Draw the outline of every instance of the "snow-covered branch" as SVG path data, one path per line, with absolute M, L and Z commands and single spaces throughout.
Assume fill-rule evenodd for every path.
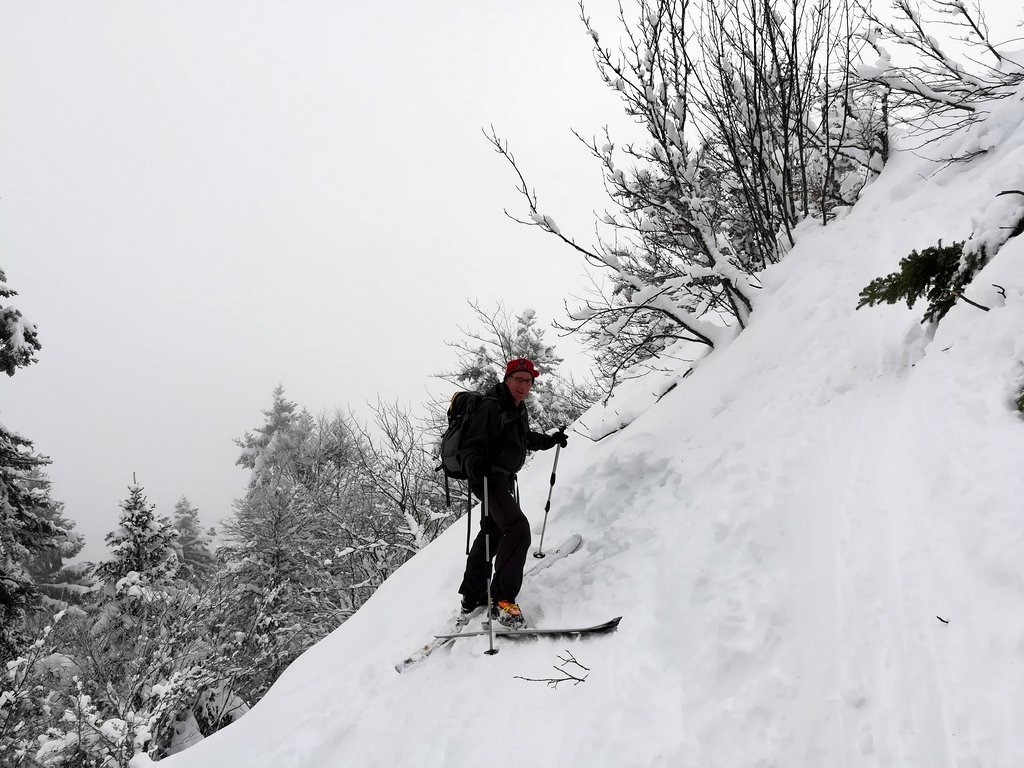
M 874 62 L 864 62 L 858 69 L 859 78 L 891 88 L 895 107 L 909 115 L 942 116 L 943 133 L 976 121 L 988 113 L 991 103 L 1014 94 L 1024 79 L 1024 62 L 1019 53 L 1014 53 L 993 42 L 980 6 L 969 7 L 961 0 L 934 0 L 924 5 L 939 17 L 930 21 L 908 0 L 895 0 L 895 21 L 883 20 L 866 7 L 862 8 L 870 27 L 859 35 L 876 54 Z M 948 41 L 964 53 L 959 57 L 928 31 L 931 26 L 940 24 L 953 30 Z

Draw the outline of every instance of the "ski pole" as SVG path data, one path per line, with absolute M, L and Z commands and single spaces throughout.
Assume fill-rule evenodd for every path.
M 471 529 L 472 507 L 472 495 L 468 479 L 467 481 L 467 527 L 466 550 L 466 555 L 468 556 L 470 552 Z
M 488 629 L 489 639 L 489 649 L 485 653 L 492 656 L 498 652 L 494 645 L 494 629 L 493 625 L 494 619 L 493 613 L 491 583 L 492 585 L 492 569 L 490 551 L 490 543 L 489 528 L 490 524 L 489 513 L 489 487 L 487 475 L 485 473 L 483 483 L 483 517 L 485 537 L 485 554 L 488 569 L 487 592 Z
M 557 445 L 556 450 L 553 467 L 550 477 L 549 493 L 547 499 L 544 510 L 545 513 L 539 547 L 533 556 L 539 559 L 545 557 L 543 550 L 543 542 L 548 516 L 550 509 L 551 498 L 556 479 L 556 473 L 561 445 Z

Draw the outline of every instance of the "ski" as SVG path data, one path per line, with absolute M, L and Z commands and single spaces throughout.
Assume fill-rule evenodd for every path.
M 582 544 L 583 540 L 581 534 L 572 534 L 554 551 L 546 555 L 531 567 L 524 570 L 524 578 L 532 575 L 544 570 L 565 557 L 576 552 Z
M 585 627 L 573 628 L 551 628 L 495 629 L 494 633 L 496 637 L 512 638 L 530 636 L 557 635 L 565 636 L 570 635 L 583 635 L 596 634 L 613 631 L 617 628 L 622 617 L 620 616 L 599 624 Z M 466 632 L 438 635 L 437 639 L 448 639 L 453 640 L 457 638 L 483 636 L 490 634 L 487 630 L 479 630 Z
M 439 648 L 451 642 L 461 634 L 461 630 L 484 610 L 479 609 L 469 614 L 459 615 L 444 635 L 437 635 L 429 642 L 415 651 L 402 661 L 395 665 L 395 669 L 399 673 L 429 656 Z M 574 553 L 581 547 L 583 540 L 580 534 L 572 534 L 560 545 L 533 566 L 524 572 L 524 579 L 544 570 L 565 557 Z
M 441 639 L 436 638 L 418 649 L 401 662 L 395 665 L 396 672 L 401 673 L 410 666 L 424 659 L 440 647 L 447 643 L 451 639 Z M 458 616 L 451 626 L 449 634 L 456 637 L 460 630 L 470 623 L 475 618 L 485 613 L 484 607 L 480 607 L 472 612 Z

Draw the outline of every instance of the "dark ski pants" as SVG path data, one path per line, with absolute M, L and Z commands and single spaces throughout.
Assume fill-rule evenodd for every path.
M 486 557 L 486 534 L 490 534 L 490 554 L 494 561 L 494 573 L 491 589 L 492 600 L 496 603 L 500 600 L 515 601 L 522 585 L 523 573 L 531 541 L 529 522 L 510 491 L 500 486 L 492 485 L 489 489 L 488 517 L 484 517 L 481 511 L 481 528 L 469 552 L 464 577 L 459 591 L 462 595 L 477 599 L 481 604 L 486 602 L 488 577 L 491 571 L 491 566 Z

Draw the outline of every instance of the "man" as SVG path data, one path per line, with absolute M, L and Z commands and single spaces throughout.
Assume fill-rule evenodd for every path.
M 484 477 L 488 480 L 487 516 L 481 518 L 481 530 L 470 550 L 461 587 L 462 611 L 466 613 L 487 604 L 487 581 L 492 569 L 487 557 L 488 544 L 494 567 L 491 593 L 493 614 L 503 625 L 515 628 L 524 626 L 525 620 L 516 602 L 531 541 L 529 523 L 514 495 L 516 474 L 523 465 L 528 450 L 546 450 L 558 445 L 565 447 L 568 439 L 562 429 L 550 435 L 530 431 L 525 400 L 539 374 L 531 360 L 518 357 L 507 364 L 504 380 L 486 394 L 466 428 L 462 443 L 464 454 L 463 464 L 472 492 L 483 501 Z

